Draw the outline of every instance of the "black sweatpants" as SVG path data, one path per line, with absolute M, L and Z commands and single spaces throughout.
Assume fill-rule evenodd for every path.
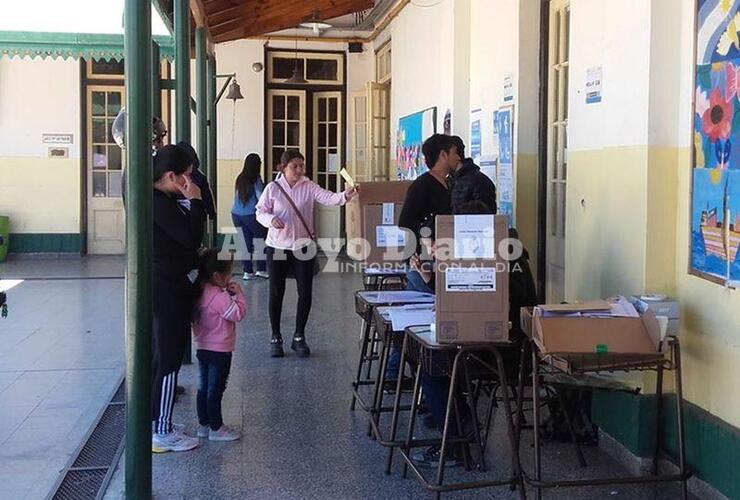
M 155 274 L 153 282 L 153 319 L 152 416 L 153 432 L 163 434 L 172 433 L 172 414 L 178 377 L 187 344 L 190 340 L 194 293 L 193 286 L 187 278 Z
M 267 246 L 266 251 L 270 290 L 269 301 L 269 313 L 273 339 L 281 338 L 281 317 L 283 301 L 288 273 L 291 268 L 296 281 L 298 297 L 294 337 L 305 337 L 305 327 L 308 320 L 312 302 L 312 291 L 314 262 L 315 256 L 308 260 L 303 260 L 295 255 L 293 251 L 277 249 Z

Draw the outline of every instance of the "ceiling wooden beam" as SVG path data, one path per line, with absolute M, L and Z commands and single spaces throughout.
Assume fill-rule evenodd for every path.
M 370 8 L 374 5 L 374 0 L 319 0 L 315 2 L 304 0 L 250 0 L 240 8 L 241 13 L 228 6 L 229 14 L 222 14 L 215 11 L 208 16 L 208 23 L 212 35 L 216 43 L 265 34 L 285 29 L 297 27 L 300 23 L 312 19 L 317 9 L 321 19 L 330 19 Z M 230 0 L 214 0 L 214 2 L 232 1 Z
M 193 19 L 195 23 L 196 27 L 207 27 L 207 19 L 202 1 L 203 0 L 190 0 L 189 4 Z

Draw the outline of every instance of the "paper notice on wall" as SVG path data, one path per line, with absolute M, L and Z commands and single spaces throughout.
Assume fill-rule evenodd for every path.
M 603 66 L 595 66 L 587 69 L 586 84 L 586 104 L 593 104 L 600 103 L 602 100 Z
M 376 227 L 376 246 L 380 248 L 397 247 L 405 247 L 406 243 L 406 232 L 397 226 L 389 225 L 381 225 Z
M 504 94 L 504 102 L 510 102 L 514 100 L 514 92 L 513 73 L 508 73 L 510 74 L 505 75 L 503 88 Z
M 492 182 L 496 183 L 496 179 L 497 157 L 493 155 L 485 155 L 480 158 L 480 166 L 481 172 L 490 178 Z
M 393 225 L 395 221 L 394 213 L 395 205 L 394 203 L 382 203 L 382 225 Z
M 445 269 L 445 288 L 447 292 L 496 292 L 496 267 L 450 268 Z
M 471 111 L 471 120 L 470 149 L 470 157 L 477 162 L 482 154 L 482 142 L 481 125 L 482 109 L 476 109 Z
M 454 258 L 459 259 L 495 259 L 494 215 L 455 215 L 454 220 Z
M 498 201 L 505 202 L 513 203 L 513 165 L 508 163 L 498 165 L 497 179 L 498 181 L 497 187 Z
M 327 154 L 327 171 L 331 173 L 336 173 L 340 171 L 339 165 L 340 167 L 339 155 L 334 153 Z

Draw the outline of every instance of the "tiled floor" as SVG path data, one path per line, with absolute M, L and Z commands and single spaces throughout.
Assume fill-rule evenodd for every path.
M 123 304 L 122 258 L 76 259 L 11 260 L 0 265 L 0 277 L 28 279 L 8 292 L 9 316 L 0 320 L 0 500 L 44 499 L 100 412 L 118 385 L 124 371 Z M 64 279 L 44 279 L 45 276 Z
M 239 328 L 237 349 L 224 404 L 225 420 L 242 428 L 245 435 L 241 441 L 232 443 L 203 442 L 197 450 L 185 453 L 153 456 L 153 478 L 155 499 L 227 499 L 318 499 L 325 500 L 430 498 L 414 479 L 401 479 L 397 460 L 392 476 L 382 474 L 385 450 L 366 436 L 367 418 L 363 411 L 350 412 L 350 382 L 358 353 L 358 320 L 354 313 L 352 295 L 361 284 L 357 276 L 321 274 L 315 284 L 314 302 L 307 338 L 315 354 L 309 359 L 299 359 L 290 353 L 283 359 L 268 358 L 267 282 L 247 283 L 248 315 Z M 590 467 L 584 470 L 578 467 L 571 447 L 567 445 L 547 445 L 545 467 L 547 474 L 576 479 L 587 474 L 610 476 L 626 473 L 618 464 L 594 448 L 585 449 Z M 623 486 L 551 491 L 546 494 L 546 499 L 678 499 L 675 486 Z M 506 477 L 509 460 L 502 422 L 499 418 L 491 438 L 488 457 L 490 473 L 475 477 Z M 177 421 L 186 423 L 191 434 L 195 429 L 196 366 L 183 367 L 181 381 L 189 391 L 176 405 Z M 519 497 L 505 488 L 451 494 L 444 498 L 467 499 L 499 498 L 512 499 Z M 284 310 L 284 335 L 290 335 L 295 308 L 295 291 L 290 283 Z M 123 473 L 119 468 L 108 492 L 106 499 L 121 499 L 123 492 Z M 531 431 L 522 445 L 522 460 L 527 468 L 531 463 Z M 449 473 L 450 479 L 459 480 L 471 476 L 460 469 Z

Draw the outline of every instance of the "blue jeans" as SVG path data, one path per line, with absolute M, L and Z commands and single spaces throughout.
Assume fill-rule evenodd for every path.
M 427 293 L 435 293 L 433 289 L 427 284 L 419 273 L 412 269 L 407 272 L 407 283 L 406 290 Z
M 197 355 L 200 371 L 200 384 L 197 394 L 197 410 L 199 425 L 208 426 L 214 431 L 219 429 L 223 424 L 221 404 L 231 366 L 232 353 L 198 350 Z
M 255 249 L 254 244 L 255 239 L 264 240 L 267 234 L 267 229 L 257 222 L 255 215 L 240 215 L 232 214 L 232 220 L 234 225 L 244 237 L 246 246 L 249 253 L 249 258 L 243 261 L 243 271 L 252 275 L 255 266 L 256 270 L 264 272 L 266 269 L 266 262 L 263 256 L 254 256 Z

